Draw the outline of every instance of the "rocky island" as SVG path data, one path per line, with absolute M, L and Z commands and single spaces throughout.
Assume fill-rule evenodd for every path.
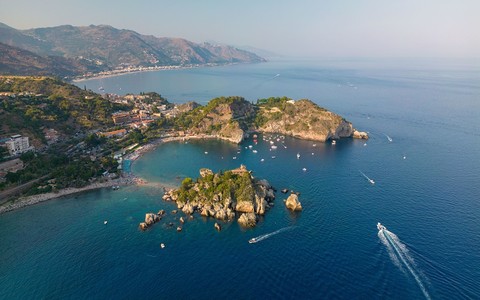
M 216 173 L 209 169 L 201 169 L 199 178 L 194 181 L 193 179 L 188 177 L 184 179 L 180 188 L 168 191 L 162 199 L 176 202 L 177 207 L 182 210 L 185 214 L 190 215 L 196 212 L 205 217 L 210 217 L 224 221 L 231 221 L 238 217 L 239 224 L 244 227 L 255 227 L 259 215 L 264 215 L 269 208 L 273 206 L 273 202 L 275 198 L 274 190 L 266 180 L 262 179 L 258 179 L 252 176 L 252 171 L 247 170 L 246 166 L 242 165 L 239 168 L 232 170 Z

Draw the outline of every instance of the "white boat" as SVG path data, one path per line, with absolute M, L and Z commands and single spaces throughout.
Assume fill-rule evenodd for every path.
M 264 159 L 263 158 L 259 161 L 264 162 Z
M 208 154 L 208 152 L 206 151 L 203 153 Z
M 375 181 L 372 179 L 368 179 L 371 184 L 375 184 Z
M 247 146 L 251 149 L 254 147 L 251 145 Z
M 332 144 L 331 142 L 332 145 L 336 145 L 336 140 L 332 140 Z
M 297 159 L 301 158 L 300 157 L 300 155 L 301 154 L 297 153 Z
M 379 222 L 377 224 L 377 228 L 379 231 L 386 230 L 386 227 Z
M 108 222 L 106 219 L 104 222 L 105 226 Z
M 165 248 L 165 244 L 163 243 L 161 243 L 160 246 L 162 249 Z
M 274 143 L 274 141 L 269 141 L 271 142 L 269 143 L 273 145 Z
M 277 146 L 276 145 L 272 145 L 271 148 L 272 149 L 277 149 Z
M 257 153 L 259 151 L 255 150 L 252 150 L 253 153 Z
M 251 243 L 256 243 L 258 240 L 255 238 L 250 239 L 248 242 Z
M 307 171 L 307 169 L 305 168 L 301 169 L 304 171 Z
M 275 156 L 270 157 L 273 159 L 274 159 L 277 157 Z
M 315 147 L 318 145 L 314 144 L 311 146 Z
M 234 160 L 238 158 L 236 157 L 235 155 L 233 158 Z

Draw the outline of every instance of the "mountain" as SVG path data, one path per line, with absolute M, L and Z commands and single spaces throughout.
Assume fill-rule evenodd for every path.
M 26 30 L 18 30 L 0 23 L 0 43 L 25 50 L 42 57 L 60 57 L 68 60 L 65 62 L 59 61 L 59 68 L 66 68 L 76 75 L 81 75 L 83 70 L 90 71 L 95 68 L 101 71 L 105 71 L 127 67 L 145 67 L 170 65 L 213 64 L 265 62 L 265 60 L 253 53 L 230 46 L 222 45 L 215 45 L 208 43 L 199 44 L 180 38 L 160 38 L 149 35 L 143 35 L 131 30 L 119 29 L 106 25 L 75 26 L 67 25 L 45 28 L 38 28 Z M 74 62 L 82 68 L 77 69 L 62 63 Z M 4 73 L 6 69 L 0 67 L 0 72 Z M 0 63 L 4 63 L 1 57 Z
M 2 56 L 0 60 L 0 69 L 2 74 L 7 75 L 22 75 L 26 74 L 38 76 L 52 76 L 71 77 L 82 73 L 99 71 L 99 67 L 85 60 L 71 59 L 58 56 L 41 56 L 26 50 L 0 43 L 0 52 Z

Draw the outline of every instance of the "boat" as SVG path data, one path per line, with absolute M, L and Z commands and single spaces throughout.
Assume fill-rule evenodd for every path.
M 254 147 L 251 145 L 249 145 L 248 148 L 252 149 Z
M 275 156 L 270 157 L 273 159 L 274 159 L 277 157 Z
M 386 227 L 379 222 L 377 224 L 377 228 L 379 231 L 386 230 Z
M 253 153 L 257 153 L 259 151 L 255 150 L 252 150 Z
M 336 145 L 336 140 L 332 140 L 332 144 L 331 142 L 332 145 Z
M 256 243 L 258 240 L 256 238 L 252 238 L 247 242 L 252 243 Z
M 259 161 L 264 162 L 264 159 L 263 158 Z
M 301 169 L 304 171 L 307 171 L 307 169 L 305 168 Z
M 161 243 L 160 246 L 162 249 L 165 248 L 165 244 L 163 243 Z
M 297 153 L 297 159 L 301 158 L 300 157 L 300 155 L 301 154 Z
M 233 158 L 234 160 L 238 158 L 236 157 L 235 155 Z
M 105 226 L 108 222 L 106 219 L 104 222 Z
M 203 153 L 208 154 L 208 152 L 206 151 Z
M 276 145 L 272 145 L 271 148 L 272 149 L 277 149 L 277 146 Z
M 375 181 L 372 179 L 368 179 L 371 184 L 375 184 Z

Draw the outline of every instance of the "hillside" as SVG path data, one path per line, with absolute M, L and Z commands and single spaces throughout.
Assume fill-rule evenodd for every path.
M 278 133 L 303 139 L 322 141 L 348 137 L 369 138 L 366 134 L 355 134 L 352 124 L 340 116 L 320 107 L 309 100 L 294 101 L 286 97 L 261 99 L 255 105 L 240 97 L 222 97 L 213 99 L 205 106 L 200 106 L 179 116 L 175 121 L 176 130 L 183 130 L 188 133 L 211 135 L 237 143 L 241 142 L 248 132 L 255 131 L 273 133 Z
M 0 60 L 0 69 L 2 74 L 7 75 L 21 75 L 28 74 L 34 76 L 50 76 L 71 77 L 81 73 L 91 72 L 95 72 L 99 71 L 99 67 L 85 60 L 72 59 L 56 56 L 41 56 L 26 50 L 0 43 L 0 52 L 2 56 Z
M 87 71 L 106 71 L 120 68 L 144 66 L 144 67 L 174 65 L 209 64 L 244 63 L 261 62 L 265 60 L 253 53 L 225 45 L 199 44 L 180 38 L 160 38 L 149 35 L 143 35 L 131 30 L 119 29 L 106 25 L 74 26 L 68 25 L 46 28 L 38 28 L 26 30 L 18 30 L 0 23 L 0 43 L 25 50 L 42 57 L 60 57 L 76 63 L 78 68 L 70 66 L 69 70 L 76 75 L 80 75 Z M 10 63 L 8 68 L 0 68 L 0 72 L 4 74 L 11 74 L 14 64 Z M 54 68 L 46 64 L 44 68 L 44 73 L 52 73 Z M 68 63 L 63 66 L 62 61 L 58 61 L 59 67 L 68 67 Z M 0 66 L 5 65 L 3 56 L 0 60 Z M 19 70 L 14 74 L 20 74 Z M 22 66 L 18 65 L 20 71 Z
M 256 122 L 257 130 L 262 132 L 277 133 L 305 139 L 323 141 L 345 137 L 351 137 L 354 131 L 351 123 L 347 121 L 338 115 L 320 107 L 311 101 L 306 99 L 295 101 L 285 98 L 272 98 L 259 100 L 257 104 L 258 110 L 256 118 Z
M 20 133 L 31 137 L 35 145 L 45 144 L 43 128 L 55 129 L 61 135 L 71 135 L 79 131 L 87 131 L 107 125 L 112 125 L 111 113 L 116 109 L 115 105 L 93 92 L 83 90 L 73 85 L 48 77 L 18 77 L 0 76 L 0 92 L 6 95 L 0 97 L 0 114 L 2 121 L 0 131 L 3 136 Z

